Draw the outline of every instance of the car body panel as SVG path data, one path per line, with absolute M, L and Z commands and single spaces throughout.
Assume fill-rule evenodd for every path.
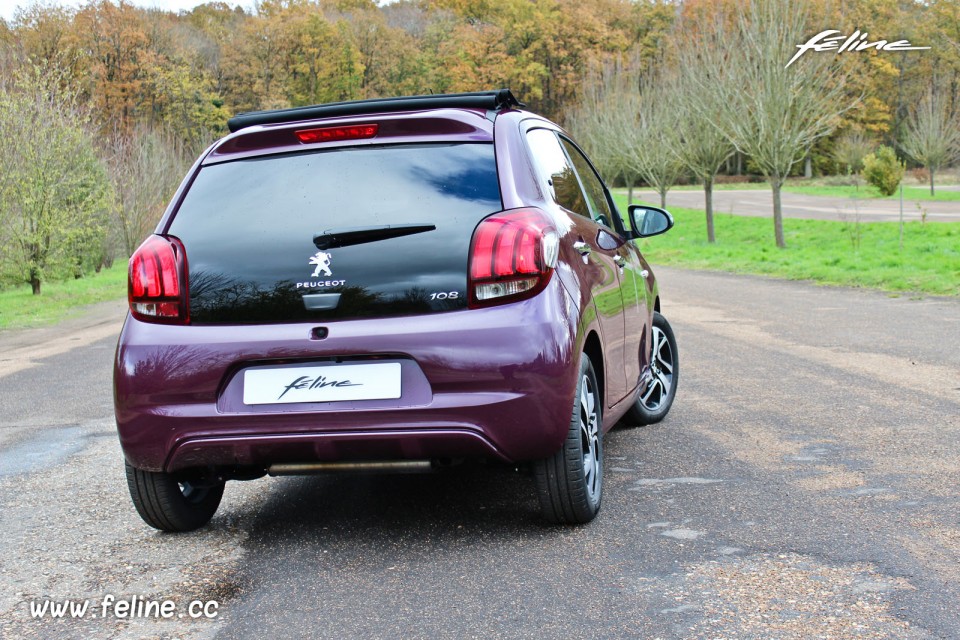
M 386 319 L 339 321 L 326 325 L 330 333 L 323 340 L 312 340 L 312 323 L 272 324 L 267 338 L 260 326 L 172 326 L 147 323 L 128 317 L 122 332 L 115 365 L 115 396 L 121 440 L 128 462 L 141 469 L 171 471 L 186 465 L 177 456 L 168 456 L 184 442 L 247 438 L 262 448 L 275 437 L 289 444 L 289 436 L 329 435 L 366 432 L 420 432 L 431 442 L 437 441 L 429 433 L 452 429 L 470 433 L 468 441 L 484 440 L 499 459 L 510 462 L 546 456 L 561 444 L 569 417 L 568 400 L 575 385 L 575 355 L 576 307 L 556 278 L 537 297 L 514 304 L 449 313 Z M 324 406 L 272 405 L 241 408 L 237 399 L 237 372 L 248 366 L 373 358 L 406 363 L 404 396 L 396 401 L 360 401 L 353 403 L 328 403 Z M 208 457 L 207 464 L 242 464 L 231 458 L 217 462 Z M 309 446 L 302 452 L 308 460 L 316 454 Z

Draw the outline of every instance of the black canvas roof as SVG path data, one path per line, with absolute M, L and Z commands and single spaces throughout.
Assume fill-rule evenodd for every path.
M 319 118 L 439 108 L 472 108 L 490 110 L 498 110 L 505 107 L 523 106 L 513 95 L 509 89 L 501 89 L 479 92 L 396 97 L 339 102 L 277 110 L 248 112 L 239 114 L 229 119 L 228 126 L 231 133 L 253 125 L 284 123 Z

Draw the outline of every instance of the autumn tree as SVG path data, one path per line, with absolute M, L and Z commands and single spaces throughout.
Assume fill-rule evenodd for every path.
M 960 122 L 950 108 L 950 101 L 945 91 L 931 86 L 924 97 L 912 112 L 910 118 L 906 121 L 901 146 L 904 152 L 914 160 L 928 169 L 930 184 L 930 195 L 934 196 L 934 181 L 936 172 L 956 159 L 960 154 Z
M 30 283 L 34 294 L 40 294 L 42 283 L 50 277 L 82 274 L 85 270 L 98 267 L 102 259 L 102 238 L 106 225 L 106 212 L 111 196 L 105 169 L 96 155 L 88 117 L 80 107 L 75 94 L 62 88 L 61 73 L 56 69 L 28 65 L 0 83 L 0 210 L 3 214 L 0 268 L 4 279 Z

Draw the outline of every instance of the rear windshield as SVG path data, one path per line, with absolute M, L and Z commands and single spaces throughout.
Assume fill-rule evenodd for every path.
M 206 166 L 200 170 L 167 231 L 184 241 L 190 272 L 191 317 L 197 322 L 257 322 L 314 319 L 316 314 L 305 309 L 301 298 L 314 268 L 307 262 L 316 251 L 312 238 L 331 229 L 407 224 L 436 225 L 434 231 L 331 251 L 333 277 L 326 277 L 326 291 L 343 291 L 358 287 L 380 304 L 349 305 L 355 315 L 382 315 L 390 311 L 403 313 L 402 297 L 432 281 L 449 290 L 466 278 L 467 253 L 473 229 L 483 217 L 502 208 L 492 143 L 462 143 L 354 147 L 290 155 L 259 157 Z M 332 318 L 343 314 L 341 310 L 328 313 Z M 433 308 L 450 309 L 449 302 Z

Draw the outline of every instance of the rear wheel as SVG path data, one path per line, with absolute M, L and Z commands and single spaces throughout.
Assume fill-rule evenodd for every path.
M 195 478 L 179 477 L 167 473 L 144 471 L 125 463 L 128 487 L 136 510 L 145 522 L 156 529 L 169 532 L 184 532 L 194 530 L 208 523 L 215 513 L 220 503 L 225 486 L 224 482 L 207 483 Z
M 628 424 L 640 426 L 660 422 L 669 412 L 675 397 L 679 373 L 678 351 L 675 337 L 669 322 L 658 312 L 654 312 L 652 334 L 651 372 L 652 376 L 645 387 L 641 389 L 635 402 L 623 420 Z
M 593 367 L 588 357 L 584 353 L 581 357 L 578 380 L 567 437 L 558 453 L 535 464 L 534 473 L 542 514 L 549 522 L 566 524 L 587 523 L 595 517 L 600 508 L 603 482 L 603 449 L 601 425 L 601 413 L 602 401 Z

